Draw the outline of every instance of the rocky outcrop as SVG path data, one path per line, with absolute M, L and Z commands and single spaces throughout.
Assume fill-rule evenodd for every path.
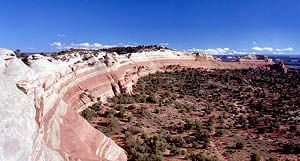
M 120 55 L 113 53 L 89 51 L 82 51 L 78 52 L 74 51 L 68 52 L 64 55 L 53 56 L 31 55 L 22 61 L 16 58 L 13 52 L 5 49 L 0 49 L 0 78 L 1 82 L 0 89 L 7 92 L 2 92 L 0 112 L 3 121 L 0 124 L 1 134 L 1 138 L 5 138 L 0 141 L 0 160 L 79 160 L 83 161 L 106 160 L 126 160 L 126 153 L 116 143 L 94 128 L 78 114 L 98 99 L 105 100 L 105 99 L 121 92 L 131 93 L 133 85 L 137 82 L 138 78 L 154 72 L 166 70 L 169 65 L 192 67 L 213 68 L 227 69 L 264 67 L 274 63 L 265 61 L 255 62 L 251 61 L 231 62 L 226 63 L 214 59 L 213 57 L 199 54 L 195 55 L 165 49 Z M 22 87 L 26 90 L 27 95 L 18 90 L 15 84 Z
M 250 54 L 245 56 L 244 56 L 238 59 L 237 61 L 241 62 L 245 61 L 244 62 L 246 61 L 247 62 L 253 61 L 252 62 L 254 61 L 255 62 L 271 62 L 273 61 L 266 56 L 264 55 L 260 55 Z
M 273 64 L 269 66 L 270 68 L 270 70 L 272 70 L 283 73 L 287 73 L 288 71 L 288 69 L 285 65 L 283 61 L 280 61 L 279 64 Z

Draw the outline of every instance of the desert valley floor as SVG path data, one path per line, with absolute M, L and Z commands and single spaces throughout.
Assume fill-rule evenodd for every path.
M 131 95 L 121 94 L 110 99 L 104 104 L 100 101 L 94 104 L 80 114 L 97 129 L 111 138 L 119 145 L 127 151 L 129 160 L 144 161 L 169 160 L 225 160 L 236 161 L 261 159 L 271 161 L 283 160 L 287 159 L 296 160 L 300 158 L 300 130 L 299 126 L 300 102 L 300 72 L 294 71 L 283 73 L 262 69 L 222 70 L 207 70 L 200 68 L 186 68 L 179 66 L 171 66 L 170 69 L 177 69 L 164 72 L 158 72 L 139 79 Z

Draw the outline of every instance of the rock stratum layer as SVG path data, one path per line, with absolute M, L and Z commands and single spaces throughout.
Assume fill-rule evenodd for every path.
M 0 125 L 0 160 L 11 161 L 18 160 L 51 161 L 62 160 L 71 161 L 75 160 L 88 161 L 104 160 L 121 161 L 127 160 L 126 152 L 113 141 L 97 130 L 92 127 L 88 122 L 79 115 L 79 112 L 83 110 L 96 101 L 100 99 L 104 101 L 107 98 L 119 93 L 130 93 L 138 78 L 154 72 L 167 70 L 169 65 L 177 65 L 196 68 L 199 67 L 210 69 L 235 69 L 264 67 L 274 63 L 269 60 L 258 60 L 231 62 L 223 62 L 216 60 L 211 56 L 196 54 L 191 54 L 165 49 L 120 55 L 114 53 L 110 53 L 90 51 L 71 51 L 66 54 L 53 57 L 38 55 L 31 55 L 21 61 L 12 51 L 4 49 L 0 49 L 0 87 L 1 91 L 0 104 L 0 114 L 2 119 Z M 17 88 L 16 84 L 23 90 L 27 95 Z

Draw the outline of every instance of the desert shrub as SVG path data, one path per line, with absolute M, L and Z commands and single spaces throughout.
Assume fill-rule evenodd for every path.
M 137 121 L 136 126 L 141 127 L 142 126 L 141 122 L 138 122 Z
M 160 110 L 161 109 L 157 108 L 155 109 L 155 113 L 160 114 Z
M 25 94 L 27 94 L 27 93 L 26 89 L 22 87 L 17 84 L 16 83 L 16 87 L 20 90 Z
M 163 152 L 167 149 L 167 145 L 165 139 L 160 135 L 159 135 L 144 140 L 144 141 L 138 140 L 140 139 L 133 140 L 132 137 L 127 137 L 126 140 L 126 144 L 127 142 L 125 149 L 127 151 L 128 155 L 128 160 L 141 161 L 163 161 Z
M 267 128 L 263 127 L 264 128 L 259 128 L 258 131 L 259 134 L 263 134 L 267 132 Z
M 295 145 L 297 146 L 294 146 L 293 150 L 295 154 L 300 154 L 300 145 Z
M 269 129 L 268 132 L 272 133 L 278 131 L 279 129 L 277 127 L 273 126 L 269 126 L 268 129 Z
M 208 107 L 204 109 L 205 113 L 207 114 L 211 114 L 213 112 L 213 108 L 210 108 Z
M 207 156 L 202 153 L 196 153 L 198 154 L 194 153 L 191 153 L 193 154 L 189 154 L 185 156 L 185 159 L 195 161 L 218 161 L 218 158 L 217 157 L 213 157 L 211 158 Z
M 171 96 L 171 95 L 170 91 L 168 91 L 164 93 L 163 96 L 166 97 L 166 98 Z
M 202 147 L 204 149 L 208 149 L 209 145 L 208 143 L 204 143 Z
M 194 141 L 192 145 L 193 148 L 198 148 L 199 144 L 197 141 Z
M 249 126 L 253 128 L 257 126 L 259 123 L 259 121 L 257 117 L 248 117 L 247 120 L 248 118 Z
M 134 119 L 133 118 L 132 116 L 128 116 L 127 119 L 128 122 L 130 122 Z
M 210 142 L 210 138 L 205 138 L 203 139 L 204 143 L 206 143 L 210 144 L 211 140 Z
M 147 142 L 148 146 L 154 150 L 154 152 L 159 151 L 164 152 L 167 148 L 168 145 L 166 139 L 161 136 L 163 135 L 157 135 L 153 137 L 148 139 Z
M 114 117 L 114 116 L 113 114 L 109 114 L 107 118 L 106 123 L 108 130 L 107 132 L 110 134 L 115 134 L 119 133 L 118 128 L 117 130 L 119 122 L 118 118 Z
M 144 132 L 142 132 L 142 137 L 141 135 L 142 139 L 147 139 L 149 136 Z
M 159 101 L 159 107 L 162 107 L 163 105 L 163 100 L 161 98 Z
M 163 161 L 163 155 L 161 154 L 151 154 L 149 158 L 146 158 L 146 161 Z
M 128 131 L 134 135 L 135 135 L 142 132 L 142 130 L 138 127 L 132 126 L 128 128 Z
M 90 107 L 93 109 L 97 111 L 101 109 L 102 102 L 100 101 L 99 101 L 95 103 Z
M 146 102 L 151 103 L 158 103 L 158 101 L 156 97 L 155 98 L 154 94 L 152 94 L 146 98 Z
M 271 157 L 265 161 L 275 161 L 277 160 Z
M 296 154 L 300 154 L 300 145 L 285 144 L 284 143 L 283 150 L 282 151 L 287 154 L 293 153 Z
M 215 122 L 214 121 L 214 120 L 210 118 L 208 121 L 207 125 L 209 126 L 213 126 Z
M 79 96 L 80 99 L 84 97 L 85 93 L 80 93 Z
M 178 137 L 175 137 L 174 142 L 177 147 L 182 147 L 186 145 L 186 143 L 184 139 L 180 136 L 176 136 Z
M 292 124 L 289 128 L 290 131 L 296 131 L 297 130 L 297 126 L 293 125 Z
M 210 135 L 208 130 L 200 129 L 202 130 L 198 130 L 195 132 L 195 136 L 197 140 L 204 140 L 206 138 L 210 138 Z
M 120 95 L 119 98 L 118 103 L 121 104 L 129 104 L 136 103 L 135 98 L 133 96 L 127 95 Z
M 136 106 L 135 105 L 131 105 L 126 108 L 129 110 L 135 110 L 136 108 Z
M 236 144 L 236 148 L 239 149 L 244 149 L 245 146 L 243 142 L 237 142 Z
M 104 133 L 105 131 L 102 127 L 98 126 L 94 127 L 101 132 Z
M 172 153 L 170 154 L 177 155 L 181 155 L 181 149 L 178 147 L 174 145 L 173 145 L 170 152 Z
M 120 112 L 118 114 L 119 117 L 122 118 L 125 116 L 125 108 L 123 106 L 120 108 Z
M 217 129 L 216 132 L 216 136 L 223 136 L 225 133 L 226 132 L 225 129 Z
M 260 156 L 256 153 L 252 153 L 250 156 L 250 161 L 260 161 Z
M 81 112 L 81 116 L 86 119 L 86 120 L 90 122 L 93 118 L 98 116 L 96 112 L 97 111 L 92 110 L 94 109 L 87 108 L 87 109 Z

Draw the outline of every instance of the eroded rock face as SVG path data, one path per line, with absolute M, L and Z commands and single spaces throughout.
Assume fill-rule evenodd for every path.
M 35 110 L 33 105 L 33 101 L 29 99 L 27 95 L 18 90 L 15 83 L 4 75 L 0 72 L 0 81 L 1 79 L 0 88 L 0 119 L 1 117 L 0 126 L 0 160 L 6 161 L 11 160 L 30 160 L 32 156 L 34 140 L 36 136 L 38 129 L 34 119 L 35 114 Z
M 264 61 L 258 62 L 250 61 L 224 63 L 214 59 L 213 57 L 199 54 L 195 55 L 164 49 L 156 51 L 148 51 L 140 53 L 134 53 L 123 55 L 117 55 L 116 53 L 94 52 L 87 51 L 79 53 L 73 52 L 54 57 L 38 55 L 32 55 L 23 60 L 27 65 L 15 57 L 11 51 L 0 48 L 0 69 L 1 91 L 11 91 L 7 93 L 1 92 L 5 97 L 0 98 L 0 114 L 3 120 L 0 124 L 0 128 L 4 133 L 1 132 L 1 138 L 8 138 L 0 141 L 0 160 L 49 160 L 79 160 L 83 161 L 106 160 L 127 160 L 126 153 L 109 138 L 94 128 L 78 114 L 98 99 L 105 100 L 105 99 L 121 92 L 131 93 L 133 85 L 137 82 L 138 78 L 154 72 L 168 70 L 168 65 L 174 65 L 173 71 L 179 66 L 194 67 L 201 67 L 210 69 L 215 68 L 232 68 L 230 69 L 268 66 L 273 63 Z M 25 88 L 27 92 L 27 96 L 15 87 L 15 83 Z

